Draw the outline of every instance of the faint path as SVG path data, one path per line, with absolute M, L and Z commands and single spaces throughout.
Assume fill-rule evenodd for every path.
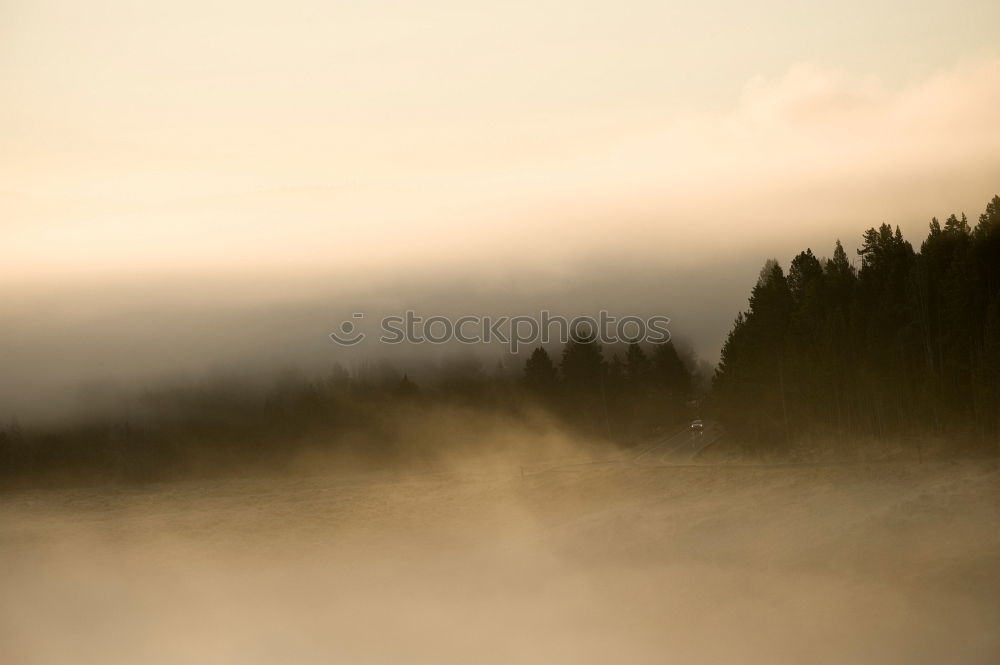
M 717 441 L 724 433 L 724 429 L 716 421 L 705 421 L 704 429 L 700 431 L 693 431 L 687 428 L 674 434 L 658 439 L 641 450 L 632 460 L 632 464 L 643 465 L 683 465 L 692 464 L 696 455 Z
M 725 431 L 723 427 L 714 421 L 705 421 L 705 428 L 700 432 L 692 431 L 687 428 L 658 438 L 645 446 L 632 457 L 620 457 L 598 460 L 580 461 L 576 459 L 554 460 L 544 464 L 534 465 L 524 465 L 519 467 L 520 475 L 532 475 L 560 469 L 614 465 L 653 466 L 681 466 L 694 464 L 694 457 L 722 437 Z

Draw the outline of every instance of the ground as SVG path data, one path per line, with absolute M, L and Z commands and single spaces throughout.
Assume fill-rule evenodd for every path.
M 740 466 L 639 467 L 622 464 L 565 467 L 522 476 L 515 464 L 429 473 L 320 473 L 291 477 L 189 482 L 110 490 L 43 490 L 6 495 L 0 512 L 0 662 L 22 664 L 215 663 L 434 663 L 602 663 L 1000 663 L 1000 468 L 995 461 L 798 466 Z

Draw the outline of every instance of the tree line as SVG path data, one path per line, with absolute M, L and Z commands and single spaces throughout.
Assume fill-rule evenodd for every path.
M 703 415 L 717 418 L 738 440 L 754 448 L 777 450 L 821 432 L 847 438 L 935 433 L 960 441 L 997 445 L 1000 434 L 1000 197 L 994 197 L 974 227 L 964 215 L 932 220 L 918 251 L 888 224 L 866 230 L 854 264 L 838 240 L 829 259 L 820 259 L 808 248 L 792 259 L 787 272 L 773 259 L 764 264 L 745 311 L 739 313 L 725 343 L 707 395 L 703 396 L 694 356 L 670 343 L 643 346 L 637 343 L 606 349 L 587 330 L 576 330 L 562 349 L 536 347 L 527 359 L 511 358 L 491 373 L 475 358 L 456 359 L 414 376 L 382 363 L 368 363 L 349 372 L 338 365 L 320 377 L 287 371 L 262 384 L 237 376 L 152 388 L 133 398 L 126 414 L 93 414 L 84 421 L 23 427 L 12 421 L 0 427 L 0 482 L 60 477 L 70 482 L 150 480 L 258 466 L 276 468 L 309 447 L 340 451 L 377 463 L 427 454 L 442 441 L 417 442 L 403 424 L 408 413 L 433 413 L 434 407 L 457 408 L 473 420 L 487 411 L 527 421 L 540 407 L 570 432 L 629 446 Z
M 672 342 L 644 349 L 636 343 L 606 359 L 601 344 L 586 334 L 574 334 L 555 363 L 544 348 L 535 349 L 526 362 L 514 356 L 490 372 L 475 356 L 455 357 L 413 375 L 385 362 L 366 362 L 349 371 L 338 364 L 324 374 L 311 376 L 301 371 L 288 369 L 266 380 L 238 374 L 210 375 L 189 383 L 151 387 L 127 399 L 127 405 L 70 422 L 20 426 L 16 421 L 0 426 L 0 483 L 136 481 L 280 468 L 307 451 L 341 452 L 357 463 L 380 466 L 448 455 L 449 440 L 421 440 L 406 423 L 433 419 L 435 413 L 463 413 L 468 420 L 498 416 L 528 423 L 540 409 L 564 429 L 583 436 L 629 444 L 659 427 L 674 425 L 686 417 L 684 404 L 692 389 L 691 355 L 678 353 Z
M 544 348 L 536 348 L 525 363 L 523 386 L 533 395 L 579 429 L 625 444 L 630 444 L 660 428 L 677 424 L 689 416 L 694 387 L 694 359 L 690 355 L 683 359 L 672 341 L 644 347 L 636 342 L 629 344 L 622 355 L 614 353 L 606 360 L 601 344 L 587 331 L 574 331 L 561 353 L 558 367 Z
M 864 232 L 857 254 L 861 266 L 855 266 L 838 240 L 831 259 L 820 260 L 808 248 L 793 258 L 786 273 L 774 259 L 766 262 L 751 293 L 747 310 L 739 313 L 723 347 L 713 383 L 712 402 L 718 417 L 756 447 L 781 448 L 799 436 L 820 431 L 847 437 L 898 435 L 928 432 L 995 446 L 1000 422 L 1000 197 L 994 197 L 973 227 L 964 215 L 932 220 L 918 251 L 887 223 Z

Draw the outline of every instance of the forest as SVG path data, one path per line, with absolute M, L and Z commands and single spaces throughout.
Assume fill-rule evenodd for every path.
M 808 248 L 792 260 L 786 273 L 775 260 L 766 262 L 750 296 L 748 309 L 737 316 L 724 346 L 713 383 L 712 398 L 720 419 L 758 447 L 781 447 L 808 433 L 823 432 L 849 437 L 928 433 L 996 446 L 1000 414 L 1000 197 L 993 197 L 973 228 L 965 215 L 930 220 L 928 235 L 917 250 L 895 229 L 886 224 L 864 231 L 857 267 L 837 241 L 831 259 L 821 260 Z

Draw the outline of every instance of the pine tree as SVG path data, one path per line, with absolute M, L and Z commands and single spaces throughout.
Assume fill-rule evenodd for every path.
M 636 387 L 645 386 L 649 382 L 652 365 L 649 359 L 639 344 L 634 342 L 627 347 L 625 362 L 625 377 L 627 382 L 632 386 Z
M 563 350 L 560 367 L 565 385 L 570 393 L 593 393 L 600 390 L 606 370 L 606 365 L 603 359 L 601 344 L 596 340 L 595 334 L 574 331 Z
M 577 330 L 572 333 L 569 340 L 563 350 L 560 368 L 562 375 L 565 401 L 564 410 L 570 419 L 583 429 L 595 433 L 610 434 L 607 382 L 607 365 L 603 358 L 601 345 L 594 334 Z
M 537 347 L 532 353 L 525 364 L 523 381 L 526 388 L 535 395 L 542 397 L 549 398 L 556 394 L 558 386 L 558 375 L 557 370 L 548 353 L 541 347 Z
M 672 341 L 669 341 L 655 346 L 652 359 L 651 379 L 655 389 L 675 402 L 680 402 L 688 399 L 692 386 L 692 375 L 681 359 Z

